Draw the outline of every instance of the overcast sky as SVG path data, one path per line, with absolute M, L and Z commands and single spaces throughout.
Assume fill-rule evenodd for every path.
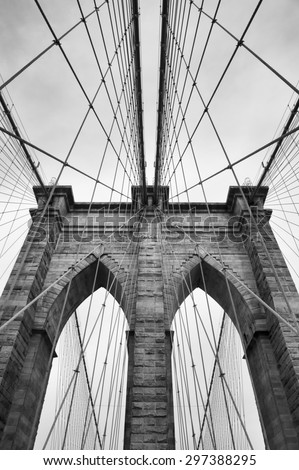
M 245 50 L 241 48 L 209 110 L 230 157 L 234 161 L 271 139 L 292 95 L 292 91 Z M 64 159 L 86 111 L 87 105 L 82 93 L 71 74 L 58 48 L 55 47 L 10 84 L 8 89 L 32 142 Z M 262 5 L 245 39 L 245 43 L 295 85 L 298 79 L 299 5 L 295 0 L 264 0 Z M 8 78 L 53 41 L 52 37 L 33 0 L 1 0 L 0 37 L 1 74 L 4 80 Z M 152 182 L 154 173 L 153 162 L 155 157 L 157 90 L 158 83 L 160 2 L 156 0 L 140 0 L 140 14 L 142 53 L 142 73 L 144 112 L 144 131 L 148 182 Z M 235 46 L 235 41 L 216 26 L 197 82 L 204 99 L 208 100 Z M 94 95 L 98 82 L 99 76 L 83 24 L 61 42 L 90 96 Z M 103 151 L 103 135 L 96 125 L 95 118 L 91 115 L 71 157 L 71 163 L 84 170 L 94 172 Z M 194 143 L 203 176 L 207 176 L 227 164 L 210 125 L 206 119 L 195 136 Z M 239 38 L 258 2 L 252 0 L 222 0 L 217 20 Z M 58 36 L 62 34 L 81 17 L 75 0 L 41 0 L 41 4 Z M 87 181 L 68 170 L 60 181 L 66 184 L 73 184 L 77 200 L 89 199 L 90 194 L 89 184 L 84 191 L 83 186 Z M 238 173 L 242 182 L 246 176 L 254 180 L 259 169 L 260 158 L 256 157 L 245 165 L 239 166 Z M 203 18 L 192 65 L 194 73 L 210 22 Z M 57 175 L 59 165 L 39 154 L 48 181 Z M 195 98 L 187 114 L 188 127 L 192 131 L 198 119 L 200 107 Z M 218 199 L 225 198 L 228 184 L 234 184 L 232 177 L 225 174 L 217 179 L 217 188 L 223 187 Z M 97 103 L 97 109 L 105 124 L 109 125 L 111 118 L 101 96 Z M 188 171 L 190 161 L 190 171 L 187 175 L 187 185 L 195 183 L 190 156 L 186 153 L 185 164 Z M 190 44 L 197 15 L 195 7 L 190 21 L 188 40 Z M 113 181 L 109 171 L 112 162 L 103 168 L 102 177 L 109 182 Z M 85 14 L 94 9 L 92 0 L 81 1 Z M 211 0 L 205 2 L 207 12 L 213 15 L 217 1 Z M 95 26 L 95 16 L 89 20 L 91 29 Z M 99 56 L 105 70 L 105 59 L 103 54 Z M 213 189 L 209 194 L 210 198 L 217 199 Z M 97 197 L 107 193 L 101 188 Z M 197 194 L 193 191 L 191 198 L 196 199 Z
M 292 90 L 241 47 L 210 108 L 211 115 L 231 160 L 235 161 L 271 140 L 292 96 Z M 62 159 L 66 156 L 88 107 L 85 99 L 60 52 L 59 48 L 55 46 L 7 87 L 29 137 L 34 144 Z M 245 43 L 295 86 L 299 78 L 298 46 L 299 42 L 299 3 L 295 0 L 265 0 L 245 39 Z M 33 0 L 0 0 L 0 72 L 4 82 L 52 42 L 53 38 Z M 145 149 L 148 183 L 153 181 L 156 140 L 159 55 L 160 0 L 140 0 L 140 22 Z M 208 101 L 235 46 L 235 41 L 216 26 L 197 82 L 204 99 Z M 99 82 L 99 75 L 83 24 L 61 42 L 90 97 L 94 94 Z M 70 163 L 95 177 L 104 150 L 106 139 L 91 114 L 71 157 Z M 203 178 L 228 165 L 208 120 L 204 120 L 193 140 L 197 159 Z M 217 20 L 238 37 L 241 35 L 258 2 L 254 0 L 222 0 Z M 59 36 L 78 21 L 81 17 L 76 0 L 40 0 L 55 32 Z M 90 200 L 92 185 L 89 180 L 67 169 L 63 174 L 60 183 L 73 185 L 76 200 Z M 210 200 L 225 200 L 229 184 L 236 184 L 231 174 L 225 173 L 206 186 Z M 264 152 L 236 168 L 241 184 L 247 176 L 255 182 L 261 167 L 261 160 L 266 156 Z M 203 18 L 195 49 L 191 70 L 195 72 L 210 23 L 207 19 Z M 41 154 L 37 154 L 47 183 L 57 176 L 60 165 Z M 113 118 L 106 99 L 103 93 L 96 102 L 96 108 L 107 130 Z M 194 129 L 201 112 L 201 103 L 195 95 L 186 118 L 190 132 Z M 100 179 L 112 185 L 116 157 L 110 152 L 105 161 Z M 188 151 L 184 158 L 187 187 L 198 181 L 191 155 Z M 89 23 L 99 48 L 99 58 L 105 71 L 107 64 L 99 38 L 94 14 Z M 190 48 L 198 13 L 193 6 L 187 37 Z M 95 197 L 99 201 L 108 200 L 111 193 L 100 186 Z M 212 16 L 217 4 L 216 0 L 206 0 L 205 10 Z M 93 0 L 80 0 L 85 14 L 93 10 Z M 203 197 L 197 188 L 189 196 L 195 201 Z M 108 49 L 113 54 L 113 43 L 107 39 Z M 101 14 L 107 27 L 107 17 L 102 8 Z M 182 148 L 187 137 L 182 136 Z M 184 189 L 181 177 L 178 185 Z M 202 1 L 196 0 L 195 4 L 200 5 Z

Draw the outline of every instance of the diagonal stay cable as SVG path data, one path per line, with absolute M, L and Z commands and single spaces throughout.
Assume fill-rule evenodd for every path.
M 76 373 L 74 372 L 64 395 L 63 399 L 57 412 L 43 447 L 45 449 L 47 445 L 49 439 L 51 435 L 59 415 L 70 390 L 73 382 L 75 378 Z M 85 353 L 87 347 L 90 342 L 97 323 L 102 312 L 102 307 L 100 312 L 95 321 L 91 331 L 87 337 L 86 343 L 84 340 L 85 338 L 85 332 L 83 341 L 84 347 L 80 354 L 76 367 L 77 370 L 81 364 L 82 358 L 82 354 Z M 108 295 L 111 292 L 116 280 L 116 277 L 114 277 L 111 284 L 109 288 L 105 293 L 105 298 L 103 306 L 105 305 L 105 302 Z M 125 252 L 118 268 L 118 273 L 132 242 L 132 239 L 128 244 Z M 131 257 L 131 264 L 134 260 L 134 256 Z M 111 346 L 111 341 L 108 345 L 108 350 Z M 123 291 L 121 301 L 122 301 L 124 293 Z M 135 213 L 133 217 L 136 215 Z
M 112 98 L 111 93 L 110 93 L 105 79 L 103 73 L 102 68 L 100 64 L 98 55 L 91 34 L 89 27 L 86 21 L 84 21 L 84 25 L 95 60 L 100 73 L 101 78 L 104 85 L 110 106 L 113 113 L 114 118 L 114 122 L 116 125 L 123 142 L 123 137 L 118 118 L 118 112 L 121 118 L 122 124 L 124 127 L 124 120 L 122 110 L 120 104 L 120 97 L 118 97 L 117 92 L 114 87 L 116 95 L 117 104 L 117 108 L 115 109 Z M 84 15 L 80 0 L 77 0 L 78 8 L 83 18 Z M 122 87 L 122 94 L 123 92 L 125 83 L 125 79 L 121 79 L 123 80 Z M 118 37 L 118 43 L 119 45 L 122 38 Z M 131 65 L 129 62 L 127 69 L 130 69 Z M 108 142 L 110 142 L 110 138 L 111 136 L 109 132 L 109 138 Z M 110 74 L 112 75 L 112 70 L 110 67 Z M 115 42 L 115 47 L 117 51 L 117 45 Z M 125 136 L 126 134 L 126 127 L 125 129 Z M 126 150 L 128 154 L 128 149 L 126 149 Z M 128 74 L 128 70 L 127 72 L 126 76 Z
M 70 61 L 63 48 L 46 15 L 38 0 L 33 0 L 37 6 L 49 29 L 54 38 L 54 40 L 58 46 L 71 71 L 83 94 L 87 101 L 89 106 L 93 112 L 103 132 L 111 146 L 118 160 L 119 156 L 116 149 L 114 145 L 110 139 L 105 127 L 102 122 L 99 116 L 94 107 L 93 103 L 90 99 L 83 85 Z M 124 167 L 124 163 L 120 160 L 121 165 Z
M 185 287 L 189 293 L 193 301 L 193 306 L 195 310 L 194 310 L 199 317 L 200 323 L 201 323 L 203 328 L 216 359 L 218 360 L 219 369 L 222 371 L 220 367 L 219 359 L 215 353 L 214 350 L 216 351 L 217 349 L 216 341 L 214 331 L 213 334 L 214 343 L 214 347 L 213 349 L 212 343 L 207 332 L 199 313 L 197 307 L 195 303 L 194 296 L 193 292 L 191 291 L 188 283 L 184 277 L 182 277 L 182 281 L 183 281 Z M 235 401 L 232 396 L 232 394 L 230 390 L 228 390 L 238 417 L 240 420 L 241 425 L 247 437 L 249 443 L 251 441 L 250 440 L 245 427 L 237 406 L 236 407 Z M 185 231 L 183 228 L 183 232 L 185 233 L 185 237 L 189 239 L 191 243 L 195 243 Z M 228 386 L 226 380 L 224 381 L 226 386 L 227 388 Z M 204 277 L 203 273 L 202 271 L 202 276 L 204 280 Z M 173 252 L 176 258 L 176 256 L 174 250 Z M 213 330 L 213 326 L 211 323 L 212 328 L 212 332 Z M 225 275 L 226 277 L 226 273 L 224 271 Z M 198 256 L 200 257 L 199 253 Z M 189 345 L 188 341 L 187 344 Z
M 37 168 L 34 163 L 30 154 L 27 148 L 22 140 L 19 140 L 20 144 L 22 148 L 26 158 L 29 164 L 31 169 L 35 175 L 37 179 L 45 194 L 47 194 L 47 192 L 42 179 Z M 0 103 L 8 119 L 10 125 L 15 135 L 21 137 L 20 131 L 19 130 L 11 113 L 1 92 L 0 93 Z
M 243 157 L 239 159 L 234 162 L 231 162 L 228 166 L 224 167 L 216 172 L 212 174 L 184 190 L 174 195 L 169 199 L 172 199 L 193 189 L 198 186 L 200 186 L 204 183 L 219 175 L 228 170 L 230 170 L 237 165 L 256 155 L 279 141 L 279 140 L 295 133 L 299 131 L 299 126 L 295 127 L 295 128 L 276 138 Z
M 193 82 L 194 84 L 197 79 L 210 42 L 211 37 L 215 22 L 213 20 L 216 19 L 222 0 L 218 0 L 214 14 L 203 49 L 197 68 Z M 180 101 L 182 102 L 185 93 L 188 75 L 190 70 L 190 66 L 193 53 L 193 49 L 195 44 L 194 42 L 191 50 L 190 57 L 186 66 L 186 72 L 185 76 L 184 85 L 182 89 Z M 178 53 L 181 57 L 181 61 L 185 61 L 183 52 L 183 48 L 180 47 L 179 43 L 176 39 L 174 33 L 169 25 L 170 32 L 177 47 Z M 183 119 L 185 119 L 186 114 L 189 107 L 194 90 L 195 86 L 192 86 L 189 94 L 183 114 Z M 200 10 L 198 17 L 195 35 L 194 36 L 194 41 L 198 33 L 198 29 L 199 23 L 202 18 L 201 12 Z M 177 126 L 179 115 L 179 108 L 176 114 L 175 123 L 175 127 Z M 174 132 L 169 142 L 171 142 L 170 146 L 171 146 L 174 138 Z M 203 8 L 204 0 L 202 0 L 201 8 Z M 181 130 L 181 126 L 178 134 L 179 135 Z M 170 67 L 170 64 L 167 65 Z
M 4 128 L 0 126 L 0 131 L 10 136 L 19 141 L 21 141 L 39 152 L 47 156 L 67 167 L 86 177 L 111 190 L 112 188 L 108 185 L 102 181 L 101 181 L 90 175 L 70 164 L 57 157 L 45 150 L 44 150 L 28 141 L 18 136 Z M 127 197 L 127 195 L 123 194 L 114 188 L 113 189 L 114 191 L 122 196 Z
M 206 424 L 206 420 L 208 423 L 208 411 L 211 414 L 210 400 L 211 398 L 212 389 L 215 375 L 217 363 L 217 359 L 214 359 L 214 363 L 211 376 L 210 383 L 208 391 L 207 398 L 205 406 L 203 420 L 201 425 L 199 438 L 198 440 L 197 449 L 199 449 L 201 442 L 202 444 L 203 436 L 203 432 Z M 219 351 L 222 338 L 224 323 L 225 316 L 225 312 L 223 312 L 223 314 L 220 331 L 218 339 L 218 342 L 216 346 L 216 352 L 217 358 L 219 355 Z
M 234 35 L 226 28 L 221 24 L 220 24 L 218 20 L 214 21 L 212 17 L 208 14 L 200 7 L 199 7 L 192 2 L 198 10 L 199 11 L 205 16 L 212 20 L 219 27 L 224 31 L 237 42 L 237 47 L 242 47 L 245 49 L 264 65 L 272 72 L 289 87 L 298 95 L 299 93 L 299 89 L 295 86 L 289 81 L 273 67 L 263 59 L 256 53 L 244 43 L 243 36 L 239 39 Z
M 253 200 L 253 198 L 259 188 L 262 184 L 275 159 L 280 148 L 284 141 L 284 140 L 281 136 L 281 138 L 277 143 L 274 150 L 271 155 L 267 164 L 257 184 L 252 197 Z M 292 110 L 288 119 L 282 132 L 283 136 L 290 128 L 294 119 L 296 116 L 299 109 L 299 97 L 295 105 Z
M 194 300 L 194 296 L 192 291 L 191 291 L 186 278 L 182 277 L 183 282 L 193 301 L 196 313 L 199 317 L 200 322 L 202 326 L 212 351 L 217 361 L 220 372 L 223 376 L 223 381 L 227 389 L 235 410 L 237 414 L 244 432 L 245 433 L 249 443 L 250 443 L 250 439 L 247 432 L 245 425 L 239 411 L 234 399 L 231 391 L 224 374 L 223 375 L 223 370 L 220 365 L 219 358 L 217 354 L 217 346 L 215 343 L 215 337 L 214 340 L 214 346 L 211 340 L 204 325 L 204 324 Z M 230 299 L 234 312 L 234 316 L 237 322 L 238 326 L 238 331 L 241 331 L 239 327 L 239 322 L 236 315 L 235 306 L 231 293 L 227 277 L 227 269 L 223 265 L 223 261 L 221 261 L 222 266 L 221 270 L 224 274 Z M 192 239 L 188 233 L 181 227 L 185 235 L 192 243 L 196 245 L 196 250 L 199 257 L 201 256 L 198 250 L 198 245 Z M 205 253 L 209 253 L 202 248 L 200 249 Z M 242 337 L 240 332 L 241 343 L 242 341 Z M 283 323 L 288 323 L 285 319 Z M 293 330 L 295 329 L 288 324 Z M 238 281 L 243 285 L 242 281 Z M 244 350 L 245 356 L 247 352 Z M 176 225 L 179 229 L 179 225 L 173 224 Z M 256 299 L 259 296 L 255 295 Z M 246 286 L 249 291 L 251 290 Z M 234 275 L 232 276 L 237 279 Z M 278 316 L 280 314 L 275 314 Z M 251 444 L 249 445 L 253 448 Z
M 96 418 L 95 405 L 92 395 L 92 392 L 88 374 L 87 365 L 85 356 L 84 352 L 82 352 L 82 358 L 84 370 L 85 377 L 88 390 L 89 399 L 92 410 L 92 415 L 94 422 L 96 430 L 96 436 L 101 447 L 101 441 L 98 429 L 99 429 L 99 426 Z M 83 351 L 83 346 L 82 337 L 81 335 L 79 323 L 77 311 L 75 311 L 75 318 L 80 348 L 81 351 Z
M 6 87 L 14 80 L 26 70 L 39 59 L 47 52 L 57 45 L 57 41 L 53 41 L 49 46 L 42 51 L 35 57 L 24 66 L 8 79 L 1 85 L 0 86 L 0 91 Z M 58 43 L 79 26 L 96 12 L 103 6 L 105 5 L 107 0 L 104 0 L 100 6 L 98 6 L 94 9 L 88 14 L 82 18 L 66 32 L 61 36 L 58 39 Z
M 17 312 L 8 320 L 0 326 L 0 331 L 4 330 L 5 328 L 17 318 L 25 311 L 34 304 L 42 297 L 54 286 L 61 280 L 72 273 L 74 269 L 79 265 L 82 260 L 78 260 L 74 265 L 69 268 L 54 281 L 46 288 L 36 296 L 36 297 Z M 140 213 L 140 210 L 130 216 L 129 220 L 124 223 L 119 227 L 118 226 L 117 231 L 124 227 Z M 95 253 L 98 247 L 97 245 L 84 256 L 84 259 L 91 255 Z M 110 237 L 114 235 L 114 231 L 108 236 Z M 98 245 L 100 246 L 103 244 L 101 243 Z
M 45 443 L 44 448 L 46 447 L 49 439 L 53 430 L 58 417 L 61 411 L 68 394 L 72 385 L 74 378 L 74 374 L 73 374 L 60 406 L 57 412 L 53 423 L 49 432 Z M 50 372 L 51 362 L 53 357 L 54 351 L 55 346 L 58 339 L 59 332 L 60 326 L 62 319 L 62 315 L 61 313 L 59 320 L 51 352 L 51 356 L 48 363 L 48 369 Z M 90 341 L 95 328 L 99 318 L 98 316 L 91 331 L 89 335 L 86 343 L 84 347 L 84 351 L 81 351 L 78 363 L 76 369 L 77 371 L 82 359 L 82 354 L 86 349 Z M 75 267 L 80 261 L 76 261 L 67 272 L 71 274 L 68 285 L 66 297 L 64 303 L 63 312 L 73 278 L 73 275 Z M 128 250 L 132 241 L 131 239 L 130 242 L 128 242 L 126 250 L 123 255 L 118 268 L 118 272 L 120 270 Z M 105 295 L 105 300 L 111 291 L 116 281 L 116 272 L 114 278 L 113 278 L 108 290 L 106 290 Z M 104 243 L 101 243 L 91 251 L 94 252 L 98 247 L 103 247 Z M 84 343 L 87 325 L 86 325 L 82 341 Z M 130 223 L 131 217 L 126 221 L 125 225 Z M 39 406 L 42 407 L 42 401 L 43 400 L 39 401 Z M 113 236 L 115 231 L 114 230 L 109 237 Z M 121 304 L 123 298 L 124 292 L 122 292 Z M 134 217 L 141 211 L 139 211 L 132 216 Z M 32 435 L 34 431 L 34 425 L 32 429 Z M 98 255 L 98 262 L 100 261 L 100 257 Z M 132 263 L 134 259 L 132 256 L 131 263 Z M 95 281 L 92 286 L 95 287 Z M 79 252 L 77 249 L 77 256 Z M 36 418 L 38 416 L 36 413 Z M 107 346 L 110 347 L 110 344 Z
M 238 51 L 241 46 L 242 42 L 256 15 L 263 1 L 264 0 L 259 0 L 259 1 L 246 26 L 241 36 L 241 37 L 223 71 L 220 78 L 209 99 L 204 110 L 201 115 L 191 135 L 191 141 L 197 131 L 199 126 L 201 123 L 219 88 Z M 186 145 L 179 160 L 176 165 L 174 170 L 175 172 L 180 162 L 180 161 L 184 156 L 190 144 L 190 140 Z M 168 186 L 174 174 L 172 174 L 167 184 Z
M 157 133 L 156 150 L 155 171 L 154 194 L 154 200 L 157 200 L 158 191 L 158 187 L 160 183 L 160 176 L 161 154 L 161 145 L 162 137 L 161 133 L 162 129 L 163 109 L 163 105 L 165 92 L 165 84 L 166 62 L 167 35 L 167 22 L 169 11 L 169 0 L 163 0 L 162 19 L 161 37 L 160 56 L 160 63 L 159 86 L 159 97 L 158 114 Z

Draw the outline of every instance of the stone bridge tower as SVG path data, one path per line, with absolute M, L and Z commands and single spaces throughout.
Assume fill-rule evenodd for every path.
M 32 212 L 33 222 L 3 294 L 0 315 L 2 325 L 11 320 L 0 332 L 0 449 L 24 449 L 33 447 L 41 409 L 39 397 L 44 397 L 50 371 L 48 365 L 55 349 L 55 343 L 66 322 L 80 303 L 101 286 L 109 290 L 120 304 L 129 321 L 128 348 L 129 355 L 125 439 L 125 449 L 174 449 L 171 361 L 171 322 L 179 305 L 196 286 L 205 289 L 224 309 L 238 328 L 245 347 L 267 445 L 270 449 L 299 449 L 299 357 L 297 325 L 299 298 L 285 262 L 268 223 L 271 214 L 263 208 L 268 188 L 260 188 L 251 202 L 256 224 L 252 223 L 243 195 L 250 199 L 251 188 L 244 188 L 230 187 L 226 203 L 192 204 L 192 212 L 188 204 L 169 204 L 167 187 L 161 189 L 162 197 L 157 206 L 153 205 L 152 188 L 148 187 L 148 206 L 141 207 L 137 187 L 132 189 L 132 204 L 75 203 L 70 186 L 56 187 L 50 206 L 41 219 L 44 202 L 41 188 L 34 188 L 39 208 Z M 264 242 L 257 231 L 257 223 L 260 227 Z

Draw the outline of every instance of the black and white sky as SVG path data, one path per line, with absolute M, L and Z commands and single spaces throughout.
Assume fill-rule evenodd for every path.
M 210 107 L 210 112 L 231 160 L 235 161 L 272 139 L 293 93 L 284 82 L 243 48 L 240 47 Z M 5 88 L 10 94 L 31 142 L 62 159 L 66 156 L 87 108 L 86 100 L 56 45 Z M 299 78 L 298 52 L 299 34 L 299 4 L 294 0 L 264 0 L 245 38 L 245 44 L 295 86 Z M 0 71 L 4 82 L 51 43 L 53 38 L 41 14 L 33 0 L 2 0 L 0 20 Z M 140 0 L 140 26 L 145 148 L 148 183 L 153 181 L 156 143 L 159 56 L 160 0 Z M 237 43 L 215 24 L 197 83 L 204 100 L 208 100 Z M 62 45 L 89 95 L 93 96 L 99 82 L 99 74 L 83 24 L 62 40 Z M 71 156 L 70 163 L 91 174 L 95 173 L 103 148 L 103 136 L 97 126 L 94 117 L 90 116 Z M 203 178 L 226 166 L 225 158 L 207 119 L 200 127 L 194 138 L 194 146 Z M 241 36 L 258 2 L 254 0 L 222 0 L 216 20 L 237 37 Z M 81 15 L 76 0 L 41 0 L 40 3 L 58 37 L 80 20 Z M 76 200 L 88 200 L 90 196 L 90 183 L 66 168 L 60 183 L 73 185 Z M 247 177 L 255 180 L 260 169 L 261 159 L 265 157 L 265 151 L 236 168 L 241 182 Z M 225 200 L 228 184 L 236 184 L 228 173 L 216 178 L 208 193 L 211 200 Z M 203 16 L 191 67 L 195 71 L 211 21 Z M 47 182 L 57 175 L 60 166 L 44 155 L 38 154 Z M 201 108 L 195 98 L 186 115 L 190 132 L 195 127 Z M 100 97 L 96 104 L 103 122 L 108 126 L 111 119 L 105 98 Z M 94 14 L 88 21 L 96 44 L 99 44 L 99 58 L 105 70 L 105 59 L 96 30 L 96 19 Z M 194 5 L 186 37 L 190 47 L 198 12 Z M 195 183 L 190 156 L 186 154 L 184 161 L 187 172 L 187 186 Z M 218 1 L 206 0 L 204 10 L 213 17 Z M 92 0 L 81 0 L 84 15 L 92 11 L 94 4 Z M 103 179 L 111 184 L 110 168 L 112 161 L 103 166 Z M 108 194 L 100 187 L 96 199 L 110 198 Z M 192 200 L 197 200 L 197 192 L 190 194 Z M 197 0 L 193 4 L 200 6 L 201 1 Z M 186 73 L 182 66 L 182 77 Z

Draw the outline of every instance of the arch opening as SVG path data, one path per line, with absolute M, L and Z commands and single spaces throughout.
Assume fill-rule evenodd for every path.
M 172 324 L 173 332 L 172 371 L 173 391 L 175 415 L 175 437 L 177 449 L 251 449 L 264 449 L 265 447 L 252 386 L 239 335 L 237 330 L 228 315 L 224 313 L 223 308 L 201 290 L 197 288 L 182 302 L 174 317 Z
M 128 326 L 125 314 L 116 299 L 105 288 L 100 288 L 78 306 L 65 324 L 59 339 L 56 350 L 58 356 L 53 361 L 52 369 L 48 385 L 37 436 L 34 448 L 61 449 L 119 449 L 123 447 L 126 394 L 127 369 L 128 357 L 127 352 L 126 333 Z

